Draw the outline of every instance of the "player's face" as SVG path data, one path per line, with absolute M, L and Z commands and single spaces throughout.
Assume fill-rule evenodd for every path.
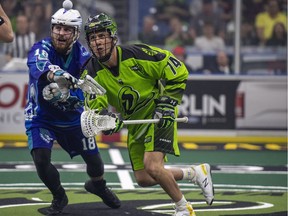
M 70 47 L 73 42 L 73 38 L 75 33 L 75 29 L 74 28 L 70 26 L 59 25 L 55 25 L 52 27 L 52 31 L 51 35 L 53 44 L 56 50 L 61 53 L 66 53 L 67 51 Z
M 98 59 L 103 59 L 106 55 L 110 54 L 113 40 L 110 35 L 107 31 L 102 31 L 100 32 L 93 32 L 89 34 L 89 46 Z

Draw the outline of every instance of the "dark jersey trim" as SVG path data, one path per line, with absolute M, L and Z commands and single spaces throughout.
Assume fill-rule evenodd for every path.
M 91 58 L 93 58 L 91 55 L 90 58 L 87 59 L 82 66 L 80 70 L 80 74 L 82 74 L 86 68 L 88 63 L 89 63 Z
M 136 44 L 132 45 L 122 45 L 118 47 L 120 47 L 122 51 L 122 55 L 121 57 L 122 61 L 132 58 L 143 60 L 146 60 L 156 62 L 163 60 L 166 56 L 166 54 L 165 53 L 161 53 L 157 50 L 153 50 L 152 48 L 147 45 L 143 44 Z M 145 49 L 148 52 L 144 52 Z
M 180 84 L 184 83 L 185 85 L 187 81 L 187 79 L 184 80 L 180 82 L 170 81 L 166 81 L 166 85 L 171 85 Z
M 103 69 L 103 68 L 96 58 L 94 57 L 90 57 L 92 58 L 89 58 L 87 62 L 86 61 L 83 67 L 83 71 L 86 70 L 88 71 L 88 75 L 89 75 L 94 78 L 95 77 L 97 76 L 97 72 Z

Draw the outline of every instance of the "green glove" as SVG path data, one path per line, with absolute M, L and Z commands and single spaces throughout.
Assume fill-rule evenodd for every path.
M 178 103 L 177 100 L 173 99 L 168 96 L 161 96 L 160 98 L 155 100 L 156 106 L 154 113 L 154 119 L 160 119 L 159 123 L 157 124 L 159 128 L 167 128 L 173 125 L 175 118 L 175 107 L 176 107 Z
M 114 118 L 116 118 L 115 123 L 116 123 L 116 127 L 113 129 L 103 131 L 101 132 L 105 135 L 113 135 L 111 134 L 116 133 L 120 131 L 123 127 L 123 125 L 124 125 L 122 120 L 120 119 L 119 118 L 115 113 L 110 112 L 109 113 L 107 109 L 104 109 L 100 111 L 99 115 L 106 115 L 110 116 Z

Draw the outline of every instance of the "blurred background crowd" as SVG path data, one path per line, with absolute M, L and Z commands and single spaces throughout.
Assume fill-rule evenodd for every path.
M 114 17 L 118 25 L 119 44 L 124 44 L 140 42 L 158 46 L 172 51 L 177 57 L 185 62 L 191 75 L 196 74 L 221 74 L 225 75 L 244 74 L 287 75 L 287 0 L 164 0 L 82 0 L 72 0 L 75 9 L 79 9 L 84 23 L 90 14 L 94 15 L 100 12 L 105 12 Z M 15 40 L 11 43 L 0 44 L 0 67 L 3 71 L 12 69 L 17 70 L 17 65 L 25 64 L 28 50 L 35 42 L 50 35 L 50 23 L 51 15 L 61 7 L 63 1 L 57 0 L 0 0 L 2 6 L 12 23 L 15 34 Z M 234 65 L 235 61 L 235 54 L 236 34 L 239 34 L 241 71 L 235 71 Z M 240 1 L 240 27 L 236 26 L 236 1 Z M 85 46 L 86 44 L 83 33 L 80 39 Z

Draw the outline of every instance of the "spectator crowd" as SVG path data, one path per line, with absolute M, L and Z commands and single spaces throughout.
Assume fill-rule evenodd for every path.
M 218 74 L 229 74 L 233 73 L 232 67 L 233 61 L 226 51 L 228 47 L 233 47 L 235 43 L 235 1 L 227 0 L 156 0 L 155 6 L 150 9 L 150 13 L 143 17 L 143 28 L 139 35 L 139 41 L 146 43 L 156 43 L 172 50 L 181 47 L 184 49 L 188 46 L 192 46 L 194 51 L 198 51 L 204 54 L 214 54 L 214 58 L 205 65 L 195 70 L 191 69 L 189 73 Z M 241 0 L 241 10 L 242 17 L 240 31 L 240 41 L 241 47 L 257 47 L 270 48 L 287 47 L 287 0 Z M 224 62 L 228 64 L 225 68 L 221 66 Z
M 144 43 L 161 46 L 172 51 L 174 49 L 179 50 L 187 56 L 187 47 L 192 47 L 200 52 L 215 54 L 215 65 L 216 65 L 218 53 L 229 55 L 226 53 L 227 47 L 234 47 L 235 21 L 235 1 L 227 0 L 156 0 L 152 1 L 146 1 L 150 3 L 148 12 L 139 17 L 140 21 L 137 37 L 138 41 Z M 50 21 L 52 13 L 61 6 L 62 1 L 50 0 L 0 0 L 1 5 L 11 21 L 14 33 L 14 38 L 13 42 L 8 44 L 0 43 L 1 61 L 6 63 L 15 59 L 26 59 L 28 51 L 35 41 L 39 40 L 50 33 Z M 242 18 L 240 32 L 241 47 L 249 46 L 260 47 L 287 47 L 287 0 L 241 0 Z M 76 8 L 83 12 L 84 16 L 88 16 L 93 8 L 108 13 L 114 17 L 117 12 L 111 1 L 104 1 L 96 0 L 82 1 L 74 0 L 73 2 Z M 229 59 L 230 68 L 233 63 L 233 59 Z M 125 41 L 122 43 L 127 43 L 130 41 Z
M 234 44 L 235 20 L 234 13 L 235 1 L 227 0 L 157 0 L 154 8 L 150 9 L 150 13 L 143 17 L 143 28 L 140 32 L 139 39 L 143 42 L 153 42 L 150 38 L 156 38 L 155 41 L 162 45 L 173 47 L 180 45 L 185 46 L 190 45 L 198 47 L 201 50 L 207 50 L 207 46 L 211 50 L 223 50 L 226 46 L 230 46 Z M 277 34 L 277 39 L 284 41 L 283 37 L 287 31 L 287 0 L 242 0 L 241 41 L 243 41 L 243 45 L 258 46 L 271 46 L 271 43 L 267 43 L 272 37 L 275 31 L 282 32 Z M 275 30 L 275 25 L 281 25 Z

